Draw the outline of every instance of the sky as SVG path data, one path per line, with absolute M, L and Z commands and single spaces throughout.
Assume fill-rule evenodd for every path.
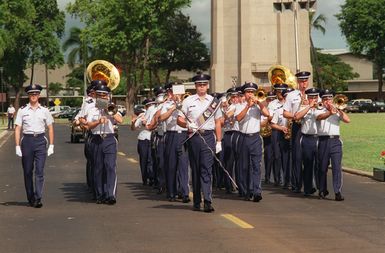
M 340 11 L 340 7 L 346 0 L 317 0 L 316 15 L 322 14 L 327 17 L 327 22 L 325 26 L 326 32 L 324 36 L 321 32 L 313 31 L 312 35 L 315 47 L 325 49 L 346 49 L 347 47 L 345 39 L 342 35 L 338 25 L 338 20 L 333 16 Z M 192 0 L 192 3 L 190 7 L 185 9 L 184 13 L 189 15 L 194 25 L 196 25 L 198 29 L 202 34 L 205 43 L 210 43 L 210 31 L 211 27 L 210 23 L 211 9 L 211 0 Z M 79 26 L 79 22 L 67 15 L 66 32 L 73 26 Z M 59 8 L 64 9 L 66 4 L 72 0 L 58 0 Z

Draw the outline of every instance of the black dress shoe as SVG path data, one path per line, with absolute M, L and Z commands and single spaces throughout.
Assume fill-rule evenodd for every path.
M 205 200 L 204 207 L 204 212 L 209 213 L 213 212 L 214 211 L 215 211 L 210 202 L 206 201 Z
M 200 206 L 200 204 L 194 204 L 193 207 L 193 211 L 201 211 Z
M 182 200 L 183 203 L 189 203 L 191 201 L 189 197 L 188 196 L 184 196 Z
M 32 207 L 37 208 L 41 208 L 43 205 L 41 201 L 42 200 L 37 200 L 34 202 L 34 206 Z
M 112 197 L 108 198 L 105 202 L 105 204 L 111 205 L 115 205 L 116 203 L 116 198 L 115 197 Z
M 262 198 L 261 194 L 258 194 L 254 196 L 253 201 L 254 202 L 259 202 L 263 199 Z
M 342 196 L 340 192 L 338 193 L 336 193 L 335 196 L 335 201 L 344 201 L 344 197 Z
M 97 199 L 96 202 L 96 204 L 103 204 L 104 202 L 104 200 L 102 199 Z
M 161 194 L 165 191 L 164 187 L 159 187 L 157 193 L 157 194 Z
M 247 201 L 253 200 L 251 199 L 253 198 L 252 194 L 246 194 L 246 196 L 244 196 L 244 200 Z
M 174 197 L 168 197 L 168 201 L 173 202 L 177 201 L 176 200 L 176 198 Z
M 321 199 L 325 199 L 326 197 L 325 193 L 323 192 L 319 192 L 319 198 Z

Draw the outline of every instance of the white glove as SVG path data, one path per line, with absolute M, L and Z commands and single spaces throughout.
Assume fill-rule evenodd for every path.
M 198 127 L 195 122 L 187 122 L 187 128 L 193 131 L 195 131 L 199 128 Z
M 20 157 L 22 157 L 22 153 L 21 148 L 20 146 L 16 146 L 16 155 Z
M 222 150 L 222 144 L 219 140 L 219 142 L 216 142 L 216 154 L 220 153 Z
M 52 155 L 54 152 L 54 145 L 49 145 L 47 153 L 48 156 Z

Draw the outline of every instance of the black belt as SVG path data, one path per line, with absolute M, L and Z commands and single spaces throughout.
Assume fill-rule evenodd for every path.
M 246 136 L 251 137 L 258 135 L 259 135 L 259 132 L 255 132 L 257 133 L 241 133 Z
M 187 131 L 185 130 L 181 131 L 183 130 L 175 131 L 177 130 L 167 130 L 166 134 L 167 133 L 187 133 Z
M 302 132 L 302 136 L 314 138 L 317 138 L 318 136 L 319 135 L 313 134 L 303 134 Z
M 112 133 L 108 133 L 106 134 L 91 134 L 91 136 L 96 137 L 101 137 L 106 136 L 106 137 L 110 136 L 114 136 L 116 134 Z
M 34 133 L 36 134 L 23 134 L 23 136 L 30 137 L 36 137 L 45 136 L 45 133 L 38 133 L 40 134 Z
M 232 130 L 228 130 L 230 131 L 225 131 L 225 134 L 232 134 L 238 131 Z
M 337 139 L 341 136 L 337 135 L 327 135 L 325 136 L 319 136 L 319 138 L 324 139 Z

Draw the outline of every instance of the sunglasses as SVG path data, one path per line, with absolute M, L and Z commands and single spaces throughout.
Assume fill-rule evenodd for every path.
M 41 94 L 37 92 L 32 92 L 34 93 L 28 93 L 29 96 L 37 96 Z

